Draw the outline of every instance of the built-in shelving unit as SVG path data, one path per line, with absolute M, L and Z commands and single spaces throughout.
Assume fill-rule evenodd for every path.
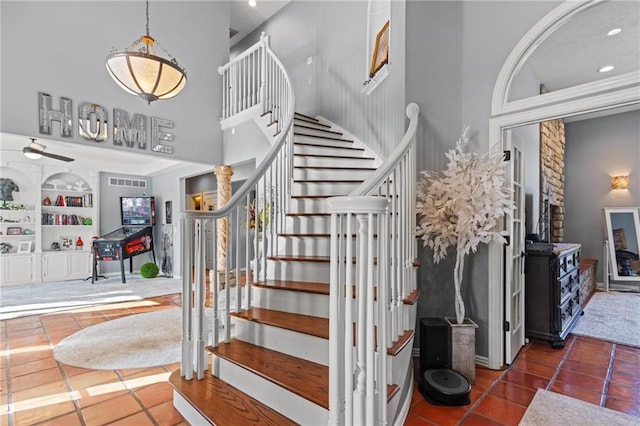
M 0 165 L 0 176 L 13 182 L 16 188 L 9 197 L 13 200 L 0 200 L 0 282 L 5 285 L 84 278 L 91 276 L 91 243 L 93 236 L 97 235 L 97 172 L 83 170 L 8 163 Z

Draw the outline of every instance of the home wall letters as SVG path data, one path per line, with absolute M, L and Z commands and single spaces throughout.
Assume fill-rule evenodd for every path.
M 135 113 L 130 121 L 128 111 L 117 108 L 113 108 L 114 121 L 112 129 L 114 146 L 125 146 L 129 148 L 147 150 L 147 116 Z M 53 110 L 51 95 L 40 91 L 38 95 L 39 113 L 39 130 L 41 134 L 51 135 L 52 121 L 60 121 L 60 136 L 68 138 L 73 136 L 72 128 L 73 122 L 72 102 L 70 98 L 60 97 L 60 110 Z M 78 126 L 79 136 L 85 139 L 100 143 L 107 141 L 108 137 L 108 110 L 101 105 L 83 101 L 78 108 Z M 163 130 L 173 128 L 173 121 L 157 117 L 150 117 L 151 137 L 150 151 L 172 154 L 174 150 L 173 146 L 165 144 L 174 140 L 173 134 Z

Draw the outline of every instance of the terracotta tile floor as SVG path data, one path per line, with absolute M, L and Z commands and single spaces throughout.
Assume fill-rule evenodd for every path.
M 0 426 L 45 425 L 177 425 L 186 423 L 172 405 L 172 388 L 167 382 L 169 373 L 179 368 L 178 364 L 146 369 L 103 371 L 71 367 L 57 363 L 52 357 L 52 349 L 59 341 L 85 327 L 131 314 L 179 307 L 181 302 L 181 295 L 170 295 L 136 302 L 107 305 L 94 308 L 14 319 L 0 322 Z M 436 406 L 427 402 L 416 389 L 414 394 L 406 425 L 517 425 L 539 387 L 640 417 L 640 349 L 622 346 L 587 338 L 570 336 L 564 349 L 552 349 L 547 343 L 531 343 L 524 348 L 510 369 L 499 371 L 477 368 L 477 382 L 472 388 L 472 401 L 470 405 L 459 407 Z

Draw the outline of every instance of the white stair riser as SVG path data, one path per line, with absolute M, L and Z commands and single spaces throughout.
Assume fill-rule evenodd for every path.
M 370 170 L 344 169 L 321 169 L 297 168 L 293 172 L 293 176 L 294 180 L 338 180 L 342 179 L 361 180 L 365 180 L 371 175 L 372 171 Z
M 364 158 L 351 158 L 329 157 L 322 157 L 306 156 L 294 155 L 294 166 L 322 166 L 345 167 L 373 167 L 373 160 Z
M 268 380 L 232 363 L 218 357 L 214 356 L 212 361 L 215 374 L 228 383 L 254 398 L 274 409 L 283 415 L 300 424 L 306 424 L 311 419 L 317 420 L 319 424 L 328 424 L 328 412 L 329 411 Z
M 292 195 L 328 195 L 337 196 L 350 194 L 353 190 L 359 186 L 361 182 L 336 182 L 332 183 L 320 182 L 293 182 Z
M 287 216 L 287 225 L 286 227 L 289 233 L 330 233 L 331 216 Z
M 329 262 L 309 262 L 303 261 L 273 260 L 269 259 L 267 263 L 268 276 L 273 277 L 280 277 L 277 279 L 307 282 L 329 282 L 330 272 L 330 267 Z M 353 268 L 353 276 L 356 276 L 355 265 Z M 376 273 L 376 268 L 374 265 L 374 273 Z
M 255 307 L 299 314 L 308 315 L 325 318 L 329 318 L 329 298 L 327 295 L 267 288 L 261 287 L 253 287 L 254 297 L 253 301 Z
M 352 147 L 341 148 L 343 147 L 333 146 L 329 147 L 316 144 L 294 144 L 294 154 L 321 155 L 334 155 L 338 156 L 363 157 L 363 151 L 359 150 L 347 149 Z
M 240 340 L 259 346 L 328 366 L 329 360 L 328 352 L 329 350 L 329 340 L 318 337 L 260 323 L 236 318 L 235 330 L 235 337 Z
M 330 256 L 330 236 L 305 236 L 284 236 L 279 237 L 278 250 L 278 254 L 282 255 L 299 256 Z M 351 247 L 352 253 L 356 254 L 356 240 L 352 236 L 351 241 Z M 377 256 L 377 246 L 374 246 L 374 256 Z
M 387 361 L 387 371 L 389 379 L 389 383 L 392 383 L 400 385 L 405 379 L 407 366 L 410 364 L 412 356 L 413 344 L 414 338 L 411 338 L 409 342 L 405 345 L 401 351 L 394 356 L 387 355 L 386 359 Z
M 327 211 L 326 198 L 293 198 L 290 200 L 289 211 L 291 213 L 323 213 Z

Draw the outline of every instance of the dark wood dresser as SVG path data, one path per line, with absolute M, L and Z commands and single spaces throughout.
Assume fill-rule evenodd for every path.
M 582 312 L 580 304 L 580 274 L 579 270 L 581 245 L 568 243 L 546 244 L 528 244 L 526 248 L 527 253 L 525 271 L 525 319 L 526 337 L 544 339 L 549 341 L 553 348 L 562 348 L 566 337 Z

